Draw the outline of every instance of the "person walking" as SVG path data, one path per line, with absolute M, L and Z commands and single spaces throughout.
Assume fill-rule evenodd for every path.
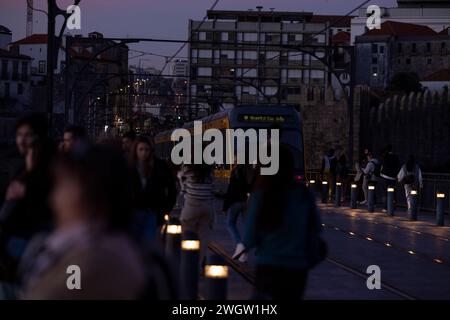
M 314 197 L 304 184 L 295 181 L 294 158 L 288 147 L 280 145 L 280 164 L 278 173 L 270 176 L 259 175 L 256 184 L 249 201 L 244 237 L 244 244 L 247 250 L 256 249 L 255 290 L 254 298 L 289 299 L 301 299 L 306 285 L 309 270 L 322 260 L 326 254 L 326 246 L 320 236 L 321 228 L 320 219 Z
M 401 167 L 400 171 L 397 176 L 398 182 L 404 186 L 404 187 L 407 204 L 408 213 L 411 213 L 411 206 L 412 199 L 411 191 L 414 190 L 418 191 L 423 188 L 423 183 L 422 172 L 413 155 L 410 155 L 406 163 Z
M 376 186 L 379 180 L 380 174 L 381 165 L 378 159 L 375 158 L 372 152 L 369 151 L 367 154 L 367 163 L 365 167 L 361 169 L 363 175 L 364 175 L 363 179 L 363 183 L 362 187 L 364 195 L 364 200 L 359 204 L 367 204 L 368 200 L 368 189 L 369 185 Z
M 329 190 L 329 195 L 330 197 L 334 195 L 335 186 L 336 182 L 336 176 L 337 160 L 335 156 L 335 151 L 334 149 L 330 149 L 327 154 L 322 158 L 321 173 L 322 181 L 326 181 L 328 182 Z
M 215 220 L 214 206 L 213 181 L 212 167 L 205 164 L 197 165 L 182 165 L 180 177 L 182 182 L 184 193 L 184 204 L 181 213 L 180 218 L 183 231 L 187 231 L 194 232 L 199 238 L 201 245 L 200 256 L 203 264 L 206 256 L 207 243 L 209 236 L 209 230 L 213 228 Z
M 152 141 L 148 138 L 140 136 L 136 138 L 130 158 L 131 178 L 131 187 L 133 199 L 132 203 L 135 210 L 135 219 L 134 228 L 136 233 L 141 233 L 144 238 L 148 240 L 152 239 L 156 234 L 157 229 L 163 225 L 165 215 L 170 213 L 175 204 L 176 198 L 176 192 L 175 179 L 168 165 L 154 155 L 153 145 Z
M 246 169 L 245 165 L 238 164 L 233 167 L 230 178 L 230 182 L 228 186 L 223 205 L 223 211 L 227 217 L 227 228 L 236 246 L 235 251 L 233 255 L 233 259 L 240 255 L 239 261 L 243 262 L 247 262 L 247 254 L 242 252 L 245 250 L 239 230 L 237 226 L 237 223 L 239 216 L 244 214 L 246 207 L 249 192 L 250 192 L 249 186 L 247 180 Z
M 386 212 L 387 210 L 387 189 L 395 187 L 397 179 L 397 176 L 400 170 L 400 161 L 397 155 L 393 153 L 392 149 L 392 145 L 388 145 L 384 150 L 384 155 L 381 169 L 380 176 L 382 180 L 383 196 L 383 200 L 384 206 L 383 211 Z
M 18 264 L 31 238 L 38 233 L 52 228 L 52 212 L 48 205 L 47 201 L 51 188 L 50 178 L 48 173 L 52 159 L 56 152 L 56 147 L 49 141 L 39 139 L 32 142 L 27 147 L 25 161 L 25 171 L 11 182 L 6 193 L 5 201 L 0 210 L 0 281 L 10 282 L 14 283 L 17 279 L 16 274 Z

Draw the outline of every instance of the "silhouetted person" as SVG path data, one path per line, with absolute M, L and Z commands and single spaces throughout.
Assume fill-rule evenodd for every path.
M 39 139 L 33 141 L 27 148 L 25 160 L 25 171 L 15 178 L 9 186 L 5 198 L 5 202 L 0 211 L 0 276 L 3 280 L 11 282 L 16 281 L 16 271 L 17 265 L 24 252 L 26 247 L 33 236 L 45 230 L 49 230 L 52 225 L 52 214 L 47 202 L 51 184 L 48 172 L 51 160 L 56 151 L 54 145 L 48 141 Z
M 294 158 L 292 152 L 286 147 L 282 145 L 280 149 L 280 164 L 278 173 L 274 175 L 259 176 L 249 202 L 244 238 L 244 244 L 248 250 L 256 249 L 255 287 L 259 295 L 276 299 L 298 299 L 302 298 L 306 283 L 308 271 L 325 257 L 326 248 L 319 235 L 321 230 L 320 219 L 316 206 L 314 197 L 304 184 L 295 181 L 294 170 Z
M 407 201 L 407 205 L 408 213 L 410 213 L 412 205 L 411 204 L 411 191 L 415 189 L 418 193 L 423 187 L 422 173 L 420 168 L 416 161 L 414 156 L 410 155 L 407 161 L 401 168 L 398 174 L 397 178 L 400 183 L 404 186 L 405 194 Z
M 56 229 L 45 240 L 35 259 L 28 261 L 29 268 L 23 278 L 24 284 L 22 298 L 27 299 L 136 299 L 142 295 L 146 287 L 146 270 L 141 252 L 128 233 L 130 218 L 131 199 L 127 168 L 122 156 L 104 147 L 97 146 L 89 148 L 84 154 L 63 154 L 52 167 L 55 184 L 49 200 L 55 213 Z M 69 290 L 67 286 L 68 277 L 80 271 L 81 290 Z M 77 266 L 70 274 L 66 273 L 68 266 Z M 76 284 L 75 279 L 71 284 Z
M 64 130 L 63 143 L 63 150 L 61 151 L 68 152 L 73 152 L 75 148 L 79 147 L 80 144 L 84 144 L 87 143 L 88 137 L 86 131 L 83 127 L 79 126 L 70 126 Z
M 397 155 L 393 153 L 392 145 L 388 145 L 384 150 L 384 154 L 382 162 L 381 172 L 380 175 L 382 179 L 383 196 L 384 210 L 387 210 L 387 200 L 386 202 L 387 194 L 387 189 L 391 187 L 395 187 L 398 174 L 400 170 L 400 161 Z
M 328 182 L 329 190 L 329 195 L 333 195 L 334 193 L 336 181 L 336 177 L 337 173 L 336 171 L 337 167 L 337 160 L 335 156 L 335 151 L 334 149 L 330 149 L 327 154 L 322 158 L 321 173 L 322 181 L 326 181 Z
M 176 201 L 176 191 L 175 178 L 169 166 L 162 160 L 155 156 L 153 142 L 148 138 L 140 136 L 136 138 L 130 158 L 130 164 L 132 183 L 133 205 L 136 211 L 143 215 L 155 221 L 155 226 L 161 227 L 164 222 L 164 215 L 171 213 Z
M 122 150 L 126 156 L 129 156 L 133 149 L 133 145 L 135 141 L 136 137 L 136 135 L 134 131 L 130 131 L 126 133 L 125 133 L 122 138 Z

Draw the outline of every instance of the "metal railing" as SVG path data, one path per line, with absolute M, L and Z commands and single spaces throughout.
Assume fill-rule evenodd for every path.
M 450 202 L 450 174 L 444 173 L 433 173 L 426 172 L 422 173 L 423 179 L 423 189 L 419 191 L 419 206 L 421 211 L 427 211 L 434 212 L 436 209 L 436 193 L 444 193 L 446 198 L 444 209 L 445 214 L 449 214 Z M 406 207 L 406 199 L 403 186 L 399 183 L 397 183 L 396 190 L 396 195 L 397 205 Z M 314 180 L 320 183 L 321 177 L 319 170 L 306 171 L 306 177 L 307 181 Z M 381 200 L 384 199 L 381 188 L 377 188 L 377 204 L 382 204 Z M 355 172 L 351 172 L 349 176 L 349 181 L 352 182 L 354 181 Z M 350 192 L 348 187 L 346 194 Z M 317 187 L 320 184 L 316 183 Z M 382 186 L 382 183 L 377 185 Z M 347 194 L 347 195 L 349 199 L 349 194 Z

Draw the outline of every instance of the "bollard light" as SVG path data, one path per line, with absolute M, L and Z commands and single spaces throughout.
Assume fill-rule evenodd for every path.
M 196 251 L 200 250 L 200 241 L 198 240 L 183 240 L 182 243 L 182 250 L 189 251 Z
M 356 188 L 358 188 L 357 184 L 351 184 L 351 194 L 350 205 L 351 209 L 356 209 L 357 207 L 358 189 Z
M 444 208 L 445 194 L 443 193 L 437 193 L 436 196 L 436 222 L 437 226 L 444 226 L 445 223 L 444 218 Z
M 417 190 L 411 190 L 410 204 L 411 205 L 409 214 L 411 222 L 412 221 L 417 221 L 418 217 L 417 198 Z
M 395 189 L 393 187 L 389 187 L 388 189 L 387 187 L 387 197 L 386 202 L 387 200 L 387 207 L 386 205 L 387 210 L 387 214 L 391 216 L 394 216 L 395 213 L 394 200 Z
M 210 266 L 205 266 L 205 276 L 209 278 L 215 278 L 220 279 L 227 278 L 228 276 L 228 268 L 227 266 L 217 265 L 208 265 Z
M 335 197 L 335 205 L 336 207 L 340 207 L 341 205 L 342 187 L 342 183 L 341 182 L 337 182 L 336 184 Z
M 200 252 L 200 242 L 196 234 L 188 231 L 183 234 L 183 239 L 181 243 L 181 250 L 180 277 L 182 285 L 182 297 L 184 297 L 188 300 L 196 300 L 198 295 L 199 270 Z
M 311 180 L 308 182 L 312 185 L 313 185 L 317 182 L 315 180 Z
M 207 284 L 207 291 L 206 300 L 227 300 L 227 288 L 228 276 L 229 272 L 224 260 L 222 257 L 216 254 L 214 254 L 209 257 L 207 265 L 205 267 L 205 276 Z
M 308 188 L 309 187 L 311 191 L 315 192 L 316 186 L 316 180 L 312 179 L 313 180 L 309 180 L 308 184 Z
M 173 258 L 178 264 L 180 257 L 181 245 L 181 241 L 182 227 L 179 220 L 176 218 L 170 218 L 167 225 L 166 234 L 166 245 L 165 250 L 166 256 Z
M 368 203 L 367 201 L 368 207 L 368 212 L 374 212 L 375 210 L 375 186 L 371 185 L 369 186 L 368 187 Z
M 329 193 L 328 187 L 328 183 L 327 181 L 323 181 L 322 184 L 322 203 L 326 204 L 328 201 L 328 191 Z

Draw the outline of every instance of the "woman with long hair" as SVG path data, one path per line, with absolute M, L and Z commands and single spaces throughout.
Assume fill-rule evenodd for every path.
M 152 238 L 156 233 L 156 229 L 164 224 L 164 215 L 170 213 L 176 201 L 176 191 L 174 175 L 166 163 L 154 156 L 154 146 L 152 140 L 146 137 L 140 136 L 135 139 L 130 157 L 130 164 L 132 184 L 133 206 L 138 217 L 135 226 L 141 228 L 144 221 L 147 226 L 146 238 Z
M 398 174 L 397 178 L 400 183 L 404 185 L 405 194 L 407 203 L 408 214 L 411 214 L 412 202 L 412 190 L 418 191 L 423 188 L 423 184 L 422 173 L 420 168 L 416 161 L 414 156 L 410 155 L 407 161 L 401 168 Z
M 278 173 L 274 175 L 259 175 L 249 202 L 244 238 L 244 244 L 247 250 L 256 249 L 256 282 L 255 287 L 260 298 L 265 297 L 276 299 L 300 299 L 303 294 L 309 269 L 323 259 L 325 247 L 319 236 L 320 230 L 320 223 L 314 197 L 303 184 L 295 181 L 294 159 L 293 155 L 287 146 L 280 145 L 280 160 Z

